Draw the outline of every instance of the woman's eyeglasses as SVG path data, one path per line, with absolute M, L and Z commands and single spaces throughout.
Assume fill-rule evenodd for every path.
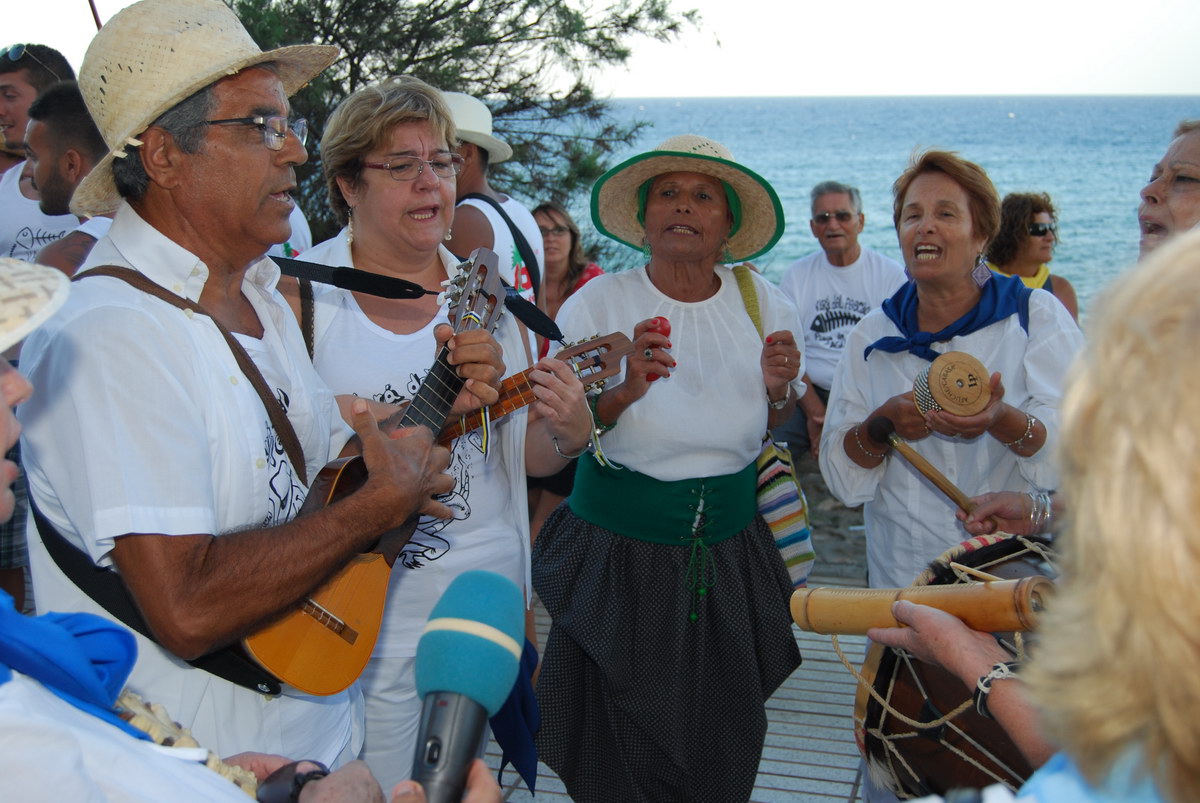
M 463 157 L 455 153 L 450 153 L 428 161 L 414 156 L 395 157 L 384 163 L 364 163 L 363 168 L 386 170 L 392 179 L 398 181 L 411 181 L 417 179 L 428 166 L 435 176 L 445 179 L 451 178 L 458 175 L 464 162 Z
M 551 235 L 558 236 L 562 236 L 568 234 L 570 230 L 566 227 L 561 225 L 557 225 L 549 228 L 539 226 L 539 230 L 544 238 Z
M 844 210 L 840 210 L 836 212 L 822 212 L 813 216 L 813 221 L 819 225 L 824 225 L 829 223 L 831 219 L 835 219 L 841 223 L 848 223 L 855 217 L 854 213 Z
M 1056 223 L 1051 223 L 1035 222 L 1028 225 L 1028 231 L 1031 236 L 1040 237 L 1055 233 L 1057 228 Z
M 12 62 L 19 62 L 26 54 L 40 66 L 54 76 L 56 81 L 62 80 L 58 73 L 43 62 L 30 50 L 26 44 L 15 44 L 4 49 L 3 54 Z

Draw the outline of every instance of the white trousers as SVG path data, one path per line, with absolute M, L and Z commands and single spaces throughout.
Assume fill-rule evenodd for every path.
M 422 705 L 415 688 L 415 657 L 371 657 L 359 681 L 365 700 L 365 737 L 360 758 L 366 762 L 388 796 L 394 784 L 410 778 Z

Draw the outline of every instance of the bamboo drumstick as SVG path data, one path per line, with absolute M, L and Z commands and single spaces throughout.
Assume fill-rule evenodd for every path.
M 880 443 L 887 442 L 903 457 L 959 507 L 969 514 L 976 506 L 964 492 L 959 489 L 943 474 L 896 433 L 894 423 L 886 417 L 880 416 L 869 421 L 866 434 L 873 440 Z M 1000 523 L 993 516 L 998 528 Z
M 1047 577 L 1035 575 L 1015 580 L 965 584 L 882 589 L 800 588 L 793 593 L 790 604 L 793 619 L 800 629 L 823 634 L 865 634 L 869 627 L 902 627 L 891 613 L 892 603 L 901 599 L 931 606 L 955 615 L 972 629 L 988 632 L 1024 631 L 1034 629 L 1046 600 L 1053 591 L 1053 582 Z

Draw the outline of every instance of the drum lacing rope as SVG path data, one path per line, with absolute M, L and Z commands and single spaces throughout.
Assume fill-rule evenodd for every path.
M 1036 553 L 1040 557 L 1053 569 L 1056 576 L 1060 574 L 1052 553 L 1046 546 L 1030 540 L 1023 536 L 1016 536 L 1016 538 L 1027 550 Z
M 915 720 L 896 710 L 851 664 L 842 651 L 836 634 L 831 634 L 830 639 L 836 653 L 842 663 L 855 679 L 886 712 L 911 727 L 925 730 L 947 725 L 1003 770 L 1019 781 L 1022 777 L 950 721 L 973 705 L 971 696 L 949 713 L 926 723 Z M 877 728 L 868 728 L 865 719 L 855 718 L 856 723 L 872 736 L 880 740 L 891 756 L 898 760 L 913 779 L 919 781 L 919 777 L 892 743 L 897 740 L 922 735 L 917 732 L 889 735 Z M 997 782 L 1015 792 L 1017 788 L 991 768 L 985 766 L 953 745 L 940 738 L 938 743 Z M 1046 548 L 1021 536 L 1014 536 L 1027 552 L 1034 553 L 1056 570 L 1052 556 Z M 1023 634 L 1017 631 L 1014 635 L 1014 645 L 998 638 L 999 643 L 1012 651 L 1021 662 L 1026 658 Z M 960 582 L 978 582 L 977 578 L 951 567 Z M 976 568 L 985 569 L 995 563 L 1003 563 L 1020 556 L 1021 551 Z M 910 665 L 910 671 L 921 693 L 928 699 L 928 695 Z M 895 651 L 907 664 L 911 656 L 901 649 Z M 896 680 L 893 672 L 892 684 Z M 903 799 L 912 799 L 911 795 Z
M 836 653 L 845 667 L 879 704 L 888 713 L 909 726 L 924 730 L 947 725 L 1000 767 L 1019 780 L 1020 775 L 1007 766 L 997 757 L 993 755 L 950 721 L 972 706 L 972 700 L 969 696 L 962 704 L 946 715 L 927 722 L 911 719 L 891 706 L 850 663 L 842 651 L 836 634 L 831 634 L 830 638 Z M 891 755 L 898 759 L 912 778 L 919 781 L 919 777 L 892 743 L 895 740 L 920 736 L 917 732 L 889 735 L 878 729 L 868 729 L 865 720 L 855 719 L 873 737 L 877 737 Z M 995 772 L 943 739 L 938 739 L 940 744 L 997 782 L 1002 784 L 1013 792 L 1017 788 Z M 909 660 L 908 653 L 897 650 L 898 654 Z M 914 799 L 909 795 L 902 799 Z M 928 696 L 922 688 L 922 694 Z
M 831 634 L 830 638 L 836 653 L 843 664 L 856 679 L 859 685 L 863 687 L 886 711 L 910 726 L 922 729 L 930 729 L 944 724 L 973 705 L 969 695 L 965 702 L 951 712 L 937 719 L 927 722 L 922 722 L 911 719 L 893 708 L 851 664 L 845 656 L 841 648 L 836 634 Z

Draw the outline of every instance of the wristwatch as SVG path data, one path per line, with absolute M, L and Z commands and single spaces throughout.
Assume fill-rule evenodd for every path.
M 771 401 L 768 397 L 768 407 L 772 410 L 781 410 L 786 406 L 791 394 L 790 385 L 783 397 L 777 401 Z

